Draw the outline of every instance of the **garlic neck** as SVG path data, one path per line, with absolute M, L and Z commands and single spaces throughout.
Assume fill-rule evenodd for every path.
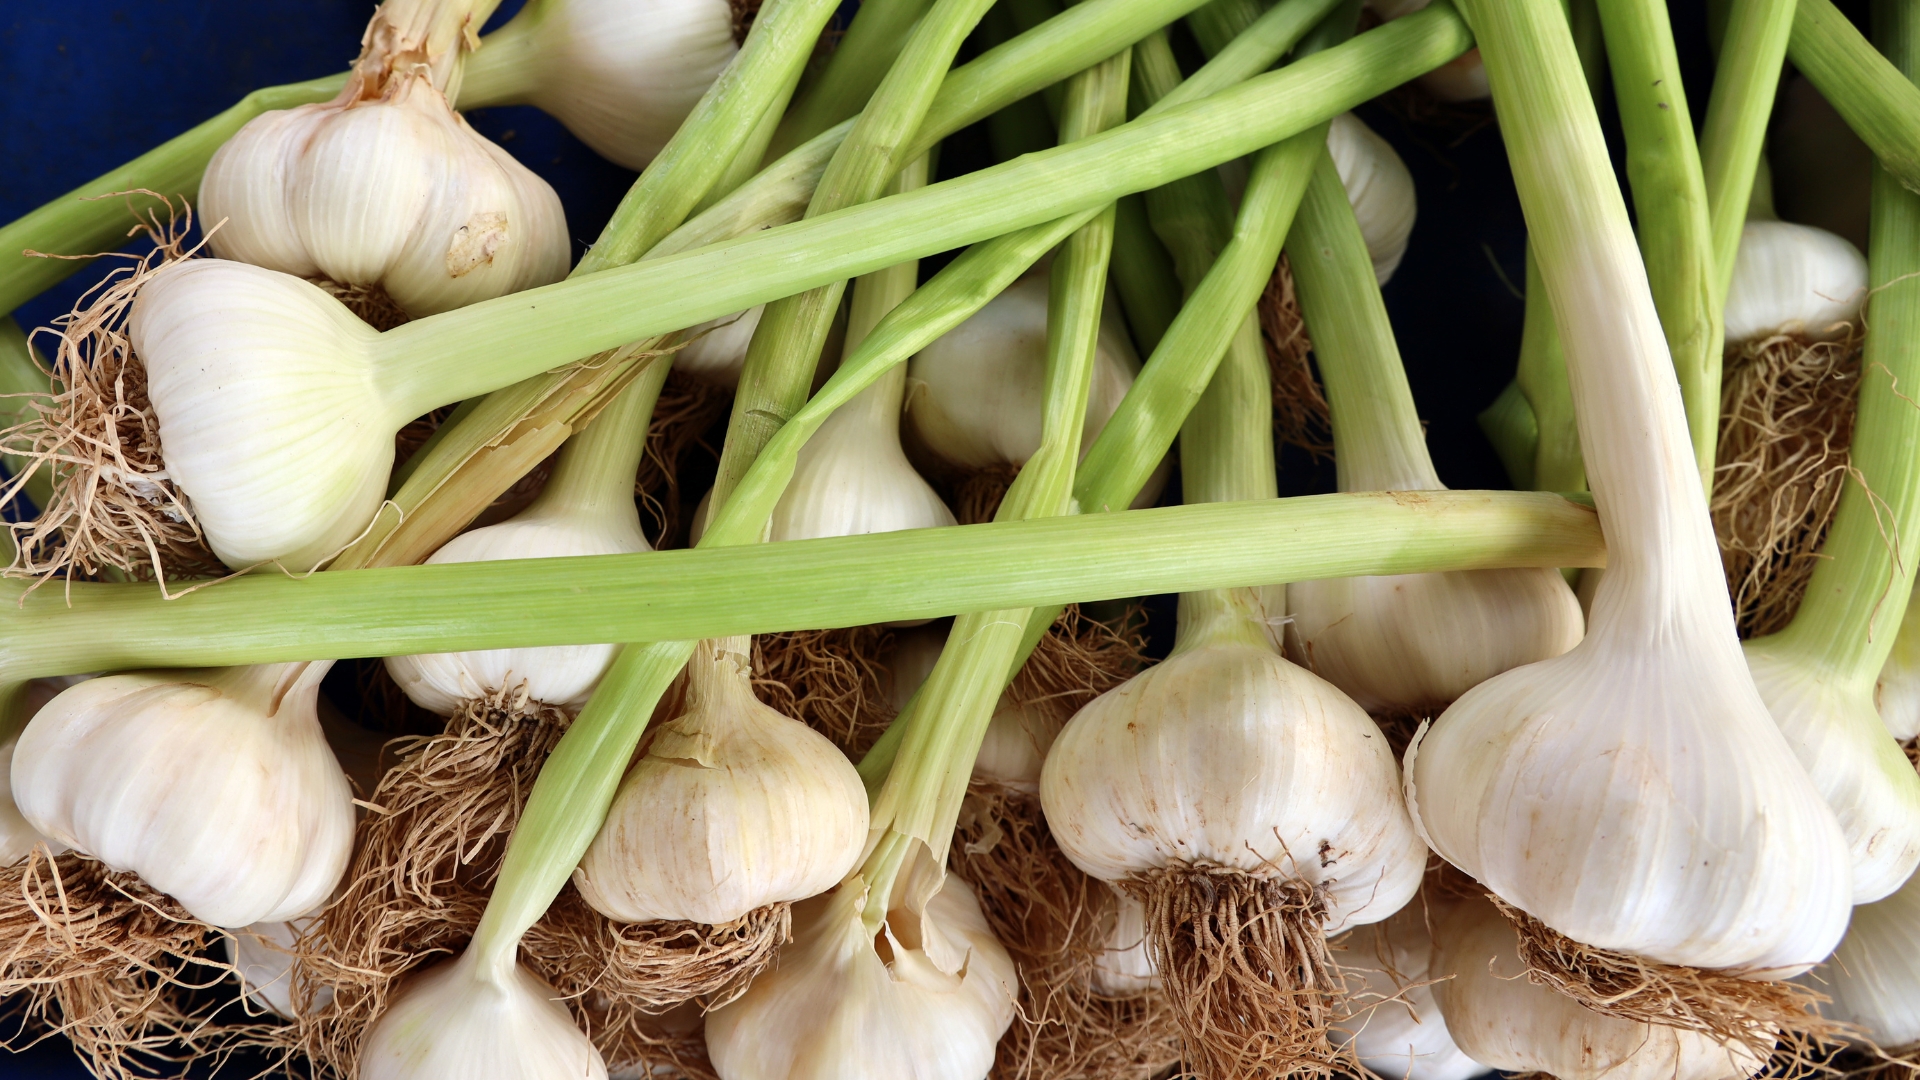
M 385 0 L 371 19 L 362 39 L 362 50 L 343 96 L 349 101 L 387 98 L 417 78 L 423 78 L 451 101 L 459 96 L 462 66 L 466 55 L 479 47 L 479 30 L 500 0 Z
M 747 636 L 702 640 L 687 665 L 688 683 L 688 711 L 723 709 L 727 702 L 753 698 L 751 683 L 751 638 Z
M 1177 629 L 1172 655 L 1179 655 L 1203 647 L 1247 645 L 1275 651 L 1271 633 L 1267 628 L 1265 611 L 1256 588 L 1234 588 L 1180 594 Z
M 221 669 L 206 681 L 221 689 L 224 694 L 247 704 L 264 716 L 281 719 L 315 715 L 321 682 L 335 662 L 331 660 L 258 665 Z
M 645 448 L 647 427 L 659 389 L 658 381 L 640 377 L 632 381 L 584 429 L 567 441 L 553 475 L 522 517 L 554 517 L 593 523 L 605 528 L 641 535 L 634 495 L 635 476 Z
M 450 103 L 464 109 L 528 103 L 539 87 L 544 30 L 547 24 L 548 6 L 543 0 L 531 0 L 506 25 L 487 35 L 466 62 L 456 92 L 448 95 Z

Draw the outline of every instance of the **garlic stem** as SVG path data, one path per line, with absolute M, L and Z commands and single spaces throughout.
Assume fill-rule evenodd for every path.
M 644 453 L 648 425 L 660 387 L 638 379 L 621 392 L 579 433 L 569 439 L 549 480 L 525 513 L 538 513 L 600 521 L 616 520 L 625 525 L 637 525 L 634 507 L 634 478 Z
M 1211 1 L 1189 14 L 1186 21 L 1202 50 L 1209 55 L 1216 54 L 1257 20 L 1263 13 L 1263 5 L 1257 0 L 1209 0 Z
M 1714 277 L 1713 296 L 1723 305 L 1727 294 L 1782 67 L 1797 20 L 1795 0 L 1735 0 L 1731 5 L 1699 142 L 1711 223 Z
M 33 417 L 30 395 L 46 396 L 49 388 L 47 376 L 36 361 L 29 339 L 12 317 L 0 317 L 0 396 L 0 423 L 0 430 Z M 38 468 L 21 490 L 36 508 L 44 508 L 52 495 L 52 468 Z M 10 479 L 18 476 L 27 465 L 26 460 L 9 454 L 0 458 Z M 7 543 L 12 544 L 12 534 L 9 530 Z
M 1527 253 L 1525 318 L 1517 381 L 1531 407 L 1537 427 L 1532 486 L 1540 490 L 1568 492 L 1585 491 L 1588 486 L 1563 345 L 1531 243 Z
M 931 0 L 876 0 L 861 5 L 823 70 L 779 120 L 777 130 L 766 149 L 767 158 L 775 159 L 861 112 L 906 43 L 914 27 L 931 6 Z
M 1655 303 L 1678 377 L 1702 487 L 1711 491 L 1719 413 L 1722 347 L 1720 309 L 1726 285 L 1717 272 L 1707 189 L 1665 3 L 1648 0 L 1601 0 L 1598 8 L 1627 146 L 1627 172 L 1637 216 L 1639 244 Z M 1722 185 L 1738 185 L 1740 178 L 1727 176 L 1730 154 L 1738 164 L 1758 159 L 1759 143 L 1741 140 L 1730 146 L 1716 142 L 1716 160 Z M 1763 95 L 1740 103 L 1750 108 L 1770 107 L 1777 66 Z M 1784 30 L 1767 42 L 1777 57 L 1785 52 Z M 1716 133 L 1726 135 L 1724 117 Z
M 1787 56 L 1833 106 L 1876 157 L 1904 186 L 1920 188 L 1920 90 L 1879 53 L 1830 0 L 1797 0 Z
M 1151 226 L 1172 257 L 1175 271 L 1186 293 L 1198 285 L 1231 231 L 1232 210 L 1217 170 L 1208 169 L 1186 176 L 1144 193 Z M 1141 99 L 1153 105 L 1180 85 L 1181 74 L 1165 30 L 1147 36 L 1134 46 L 1133 88 Z

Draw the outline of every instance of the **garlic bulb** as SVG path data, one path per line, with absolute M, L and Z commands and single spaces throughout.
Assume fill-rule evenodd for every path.
M 941 461 L 968 471 L 1023 463 L 1039 448 L 1046 351 L 1049 278 L 1036 272 L 1013 284 L 958 326 L 915 355 L 909 363 L 906 410 L 916 442 Z M 1103 314 L 1081 448 L 1084 454 L 1130 387 L 1140 365 L 1121 323 L 1109 307 Z M 1133 502 L 1134 507 L 1151 506 L 1164 483 L 1165 476 L 1159 472 Z
M 1436 913 L 1432 974 L 1442 979 L 1431 988 L 1453 1039 L 1473 1059 L 1512 1073 L 1543 1073 L 1567 1080 L 1737 1080 L 1757 1073 L 1766 1063 L 1742 1048 L 1722 1045 L 1697 1032 L 1603 1016 L 1550 989 L 1529 982 L 1517 954 L 1517 938 L 1509 922 L 1485 899 L 1473 898 L 1457 902 Z
M 1405 907 L 1388 920 L 1357 929 L 1347 940 L 1341 968 L 1354 982 L 1353 1007 L 1366 1010 L 1345 1029 L 1333 1032 L 1336 1043 L 1351 1044 L 1364 1065 L 1384 1080 L 1459 1080 L 1489 1072 L 1489 1068 L 1462 1052 L 1454 1042 L 1434 997 L 1433 941 L 1428 924 L 1440 914 L 1416 902 Z
M 1029 793 L 1037 793 L 1044 759 L 1063 725 L 1041 709 L 1016 702 L 1003 693 L 973 764 L 973 779 L 993 781 L 1004 786 Z
M 733 37 L 734 12 L 727 0 L 547 0 L 528 4 L 505 26 L 488 36 L 466 72 L 460 99 L 498 104 L 532 104 L 559 120 L 568 130 L 602 156 L 629 169 L 642 170 L 663 147 L 738 50 Z
M 859 863 L 869 824 L 867 794 L 854 767 L 827 738 L 759 703 L 749 682 L 744 638 L 725 643 L 703 642 L 688 664 L 687 711 L 650 732 L 643 754 L 624 778 L 604 824 L 573 875 L 580 893 L 597 911 L 619 921 L 686 920 L 712 924 L 727 923 L 767 904 L 805 899 L 830 888 Z
M 999 1038 L 1013 1019 L 1017 979 L 1014 963 L 992 933 L 968 885 L 950 875 L 922 909 L 895 907 L 878 933 L 861 918 L 868 891 L 860 877 L 795 909 L 793 940 L 783 948 L 777 967 L 759 976 L 741 998 L 708 1014 L 706 1032 L 709 1055 L 722 1080 L 979 1080 L 989 1072 Z
M 1729 345 L 1786 332 L 1817 341 L 1839 336 L 1842 324 L 1857 321 L 1867 295 L 1868 269 L 1864 256 L 1845 239 L 1823 230 L 1782 221 L 1750 220 L 1745 223 L 1724 311 L 1725 340 Z
M 1333 117 L 1328 134 L 1328 148 L 1355 213 L 1379 284 L 1386 284 L 1403 258 L 1415 221 L 1417 206 L 1413 177 L 1390 144 L 1350 112 Z
M 1091 982 L 1095 992 L 1114 997 L 1133 996 L 1157 988 L 1160 981 L 1147 945 L 1147 913 L 1144 903 L 1110 887 L 1107 891 L 1112 901 L 1113 921 L 1106 935 L 1105 948 L 1094 960 Z
M 1852 903 L 1861 904 L 1883 899 L 1901 886 L 1920 864 L 1920 777 L 1875 711 L 1869 686 L 1823 665 L 1806 661 L 1786 634 L 1748 641 L 1744 648 L 1750 672 L 1762 699 L 1813 783 L 1837 816 L 1848 845 L 1852 866 Z
M 1880 672 L 1874 692 L 1874 704 L 1883 723 L 1895 739 L 1905 741 L 1920 737 L 1920 605 L 1910 600 L 1890 652 Z
M 1088 704 L 1070 720 L 1047 754 L 1041 781 L 1041 801 L 1056 841 L 1075 865 L 1109 883 L 1177 863 L 1229 866 L 1258 876 L 1284 872 L 1324 891 L 1327 933 L 1386 918 L 1415 894 L 1426 856 L 1399 797 L 1397 764 L 1372 720 L 1332 685 L 1276 655 L 1249 610 L 1251 595 L 1239 589 L 1220 600 L 1183 595 L 1180 638 L 1169 658 Z
M 906 387 L 907 371 L 898 365 L 836 411 L 818 429 L 800 451 L 793 475 L 771 518 L 771 538 L 778 541 L 938 527 L 957 524 L 952 512 L 907 460 L 899 441 L 900 402 Z
M 17 739 L 0 744 L 0 866 L 10 866 L 23 858 L 37 845 L 46 845 L 54 854 L 64 850 L 65 844 L 50 840 L 38 832 L 19 811 L 12 796 L 11 785 L 11 766 L 17 744 Z
M 564 214 L 556 194 L 545 182 L 472 129 L 454 112 L 443 91 L 457 81 L 468 28 L 455 4 L 442 11 L 391 2 L 375 14 L 353 75 L 334 101 L 263 113 L 243 127 L 211 157 L 200 187 L 201 210 L 214 254 L 305 278 L 324 277 L 344 286 L 378 288 L 409 315 L 424 316 L 559 280 L 566 273 L 570 252 Z
M 707 384 L 731 389 L 736 386 L 753 336 L 764 310 L 762 305 L 736 314 L 702 323 L 687 331 L 688 343 L 673 355 L 673 370 Z
M 503 970 L 490 970 L 471 948 L 456 959 L 445 961 L 413 977 L 367 1034 L 356 1080 L 439 1080 L 456 1077 L 472 1080 L 607 1080 L 607 1068 L 598 1051 L 574 1023 L 552 987 L 510 959 Z
M 311 919 L 259 923 L 236 931 L 221 939 L 227 960 L 234 968 L 243 990 L 254 1006 L 289 1020 L 299 1019 L 292 998 L 292 977 L 295 960 L 293 947 Z M 320 987 L 314 996 L 315 1009 L 323 1009 L 334 999 L 331 987 Z
M 435 564 L 628 553 L 651 550 L 642 531 L 632 491 L 654 395 L 632 388 L 622 392 L 580 433 L 566 443 L 552 476 L 531 505 L 509 520 L 456 536 L 426 561 Z M 391 657 L 385 662 L 390 675 L 415 703 L 441 715 L 453 715 L 466 702 L 521 686 L 530 699 L 567 709 L 583 705 L 619 651 L 615 644 L 489 650 Z
M 353 838 L 354 810 L 349 784 L 328 748 L 315 713 L 319 684 L 330 663 L 292 663 L 230 669 L 131 673 L 97 678 L 65 691 L 32 719 L 18 740 L 10 772 L 20 813 L 39 831 L 118 870 L 133 872 L 207 923 L 232 928 L 308 915 L 324 904 L 345 869 Z
M 1897 1054 L 1920 1044 L 1920 877 L 1915 877 L 1881 901 L 1855 907 L 1847 934 L 1830 959 L 1802 979 L 1813 989 L 1833 998 L 1819 1008 L 1823 1017 L 1860 1026 L 1875 1045 Z

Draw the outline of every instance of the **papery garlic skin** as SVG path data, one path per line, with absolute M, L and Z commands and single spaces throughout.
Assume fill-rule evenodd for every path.
M 1337 1045 L 1350 1045 L 1366 1067 L 1384 1080 L 1462 1080 L 1491 1071 L 1456 1046 L 1434 997 L 1432 962 L 1434 946 L 1427 924 L 1441 914 L 1418 902 L 1406 906 L 1388 920 L 1357 929 L 1346 941 L 1340 964 L 1354 989 L 1349 999 L 1354 1007 L 1367 1009 L 1363 1015 L 1330 1033 Z
M 1920 605 L 1910 600 L 1890 652 L 1882 667 L 1874 691 L 1874 705 L 1883 723 L 1893 738 L 1904 742 L 1920 736 Z
M 1108 891 L 1112 901 L 1113 920 L 1105 936 L 1105 949 L 1095 957 L 1090 983 L 1097 993 L 1115 997 L 1135 996 L 1157 988 L 1162 984 L 1147 946 L 1147 917 L 1144 903 L 1110 886 Z
M 1745 223 L 1724 310 L 1725 341 L 1730 345 L 1785 332 L 1813 340 L 1828 340 L 1841 334 L 1841 324 L 1856 322 L 1867 297 L 1868 267 L 1864 257 L 1852 244 L 1837 235 L 1813 227 L 1773 220 L 1750 220 Z
M 736 387 L 753 336 L 764 311 L 764 304 L 739 313 L 700 324 L 685 332 L 689 343 L 673 354 L 673 370 L 712 386 L 730 389 Z
M 575 885 L 593 908 L 617 921 L 687 920 L 711 924 L 727 923 L 768 904 L 801 900 L 829 889 L 859 864 L 870 822 L 866 790 L 851 763 L 826 737 L 758 702 L 745 678 L 745 650 L 719 649 L 704 642 L 689 662 L 688 710 L 650 733 L 643 752 L 623 781 L 603 825 L 574 874 Z
M 1814 785 L 1833 810 L 1846 837 L 1852 865 L 1852 903 L 1863 904 L 1882 899 L 1906 882 L 1920 863 L 1920 775 L 1879 719 L 1866 686 L 1850 686 L 1832 674 L 1797 658 L 1791 646 L 1781 647 L 1769 640 L 1748 642 L 1744 648 L 1754 682 L 1774 719 Z
M 488 94 L 489 99 L 528 103 L 553 116 L 602 157 L 637 172 L 652 161 L 738 51 L 733 35 L 734 12 L 725 0 L 550 0 L 488 37 L 479 55 L 494 63 L 491 50 L 513 54 L 498 60 L 517 69 L 509 76 L 524 87 L 518 93 Z M 463 101 L 489 89 L 478 84 L 478 72 L 470 65 Z
M 500 972 L 488 972 L 472 950 L 413 976 L 367 1034 L 356 1080 L 607 1080 L 607 1068 L 597 1049 L 576 1025 L 554 989 L 517 963 Z
M 1045 274 L 1030 274 L 1003 291 L 967 320 L 922 350 L 909 361 L 906 409 L 913 438 L 930 453 L 953 466 L 969 470 L 1023 464 L 1040 448 L 1049 280 Z M 1080 451 L 1085 453 L 1127 392 L 1140 365 L 1120 321 L 1110 307 L 1103 311 Z M 1132 505 L 1152 506 L 1166 478 L 1158 472 Z
M 958 523 L 949 508 L 906 458 L 899 441 L 899 400 L 906 372 L 898 366 L 831 415 L 800 450 L 792 478 L 771 516 L 771 538 L 778 541 L 943 527 Z
M 1897 1054 L 1920 1044 L 1920 878 L 1912 878 L 1885 899 L 1855 907 L 1847 934 L 1831 958 L 1801 980 L 1813 989 L 1832 998 L 1818 1009 L 1823 1017 L 1860 1026 L 1877 1047 Z
M 228 962 L 234 966 L 243 989 L 253 1005 L 289 1021 L 300 1018 L 292 999 L 292 974 L 295 963 L 293 949 L 299 937 L 311 920 L 300 919 L 289 922 L 266 922 L 239 929 L 222 939 L 222 946 Z M 334 998 L 332 987 L 320 987 L 314 995 L 315 1009 L 325 1009 Z
M 1017 979 L 1014 962 L 993 935 L 968 885 L 949 875 L 920 918 L 896 908 L 881 931 L 887 957 L 876 951 L 876 936 L 861 920 L 866 891 L 859 878 L 794 910 L 794 939 L 783 949 L 777 966 L 759 976 L 740 999 L 709 1014 L 706 1029 L 708 1051 L 721 1080 L 981 1080 L 993 1063 L 997 1041 L 1013 1019 Z
M 1383 285 L 1391 278 L 1406 250 L 1417 214 L 1417 200 L 1412 175 L 1390 144 L 1350 112 L 1334 116 L 1329 128 L 1328 147 L 1363 234 L 1377 281 Z
M 383 501 L 394 458 L 393 434 L 405 420 L 383 399 L 370 348 L 379 335 L 323 290 L 298 278 L 238 262 L 197 258 L 168 266 L 143 285 L 131 309 L 127 332 L 147 372 L 149 397 L 159 422 L 163 463 L 172 482 L 185 494 L 214 554 L 235 570 L 275 561 L 290 572 L 305 572 L 345 548 L 363 531 Z
M 1155 868 L 1184 863 L 1232 867 L 1254 874 L 1284 874 L 1325 889 L 1327 933 L 1385 918 L 1405 904 L 1418 888 L 1426 854 L 1395 791 L 1398 768 L 1374 721 L 1330 684 L 1256 644 L 1210 644 L 1176 652 L 1166 660 L 1088 704 L 1069 722 L 1048 752 L 1041 780 L 1042 805 L 1057 844 L 1079 868 L 1102 881 L 1116 882 Z
M 1286 591 L 1292 618 L 1286 629 L 1289 658 L 1336 685 L 1363 708 L 1377 712 L 1439 710 L 1480 682 L 1511 668 L 1566 652 L 1580 641 L 1585 626 L 1578 600 L 1557 571 L 1543 568 L 1519 568 L 1317 580 L 1291 583 Z
M 616 644 L 534 647 L 389 657 L 385 662 L 390 675 L 413 702 L 433 712 L 451 716 L 466 702 L 521 685 L 530 699 L 563 708 L 583 706 L 620 649 Z M 620 554 L 651 550 L 636 521 L 585 519 L 558 513 L 525 513 L 513 519 L 457 536 L 426 561 L 432 565 L 537 558 Z
M 1451 905 L 1436 916 L 1432 975 L 1441 979 L 1431 989 L 1455 1043 L 1473 1059 L 1511 1073 L 1544 1073 L 1566 1080 L 1737 1080 L 1757 1073 L 1766 1064 L 1743 1048 L 1722 1045 L 1697 1032 L 1603 1016 L 1548 988 L 1530 983 L 1517 956 L 1517 938 L 1510 924 L 1484 899 L 1475 898 Z
M 306 278 L 320 276 L 344 285 L 377 287 L 415 318 L 556 281 L 566 274 L 570 253 L 563 209 L 551 187 L 497 146 L 472 130 L 425 77 L 395 76 L 384 95 L 371 100 L 342 99 L 261 114 L 213 154 L 201 185 L 201 218 L 212 225 L 208 247 L 219 256 Z
M 40 832 L 172 896 L 193 916 L 215 926 L 235 928 L 310 914 L 325 903 L 346 868 L 354 832 L 352 793 L 324 738 L 314 708 L 326 664 L 283 664 L 233 669 L 128 673 L 90 680 L 64 692 L 40 712 L 20 735 L 11 768 L 14 797 L 24 818 Z

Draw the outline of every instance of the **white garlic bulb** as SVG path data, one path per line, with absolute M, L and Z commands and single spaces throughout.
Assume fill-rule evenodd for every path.
M 10 866 L 23 858 L 37 845 L 45 845 L 53 854 L 65 850 L 65 845 L 42 835 L 22 816 L 13 799 L 11 788 L 11 765 L 18 740 L 10 740 L 0 745 L 0 866 Z
M 315 703 L 328 663 L 298 663 L 215 670 L 127 673 L 90 680 L 62 693 L 31 721 L 18 739 L 11 768 L 14 797 L 23 816 L 39 831 L 120 871 L 132 871 L 206 923 L 230 929 L 309 914 L 325 903 L 346 867 L 354 832 L 352 793 L 319 728 Z
M 1287 595 L 1293 618 L 1287 626 L 1288 656 L 1344 691 L 1365 709 L 1386 712 L 1442 708 L 1485 679 L 1520 665 L 1567 651 L 1580 641 L 1584 622 L 1576 597 L 1556 570 L 1521 568 L 1315 580 L 1289 584 Z
M 1874 692 L 1875 707 L 1886 728 L 1896 740 L 1905 741 L 1920 737 L 1920 605 L 1910 600 L 1890 652 L 1880 672 Z
M 1434 997 L 1433 942 L 1428 923 L 1440 914 L 1417 902 L 1404 907 L 1390 919 L 1355 930 L 1346 941 L 1341 960 L 1342 970 L 1353 981 L 1352 1006 L 1365 1012 L 1331 1034 L 1338 1045 L 1351 1045 L 1364 1065 L 1383 1080 L 1459 1080 L 1489 1072 L 1489 1067 L 1464 1054 L 1453 1040 Z
M 860 878 L 795 909 L 793 940 L 782 949 L 778 965 L 759 976 L 740 999 L 709 1014 L 705 1033 L 711 1059 L 722 1080 L 979 1080 L 988 1074 L 999 1038 L 1013 1019 L 1017 978 L 1015 964 L 990 929 L 968 885 L 950 875 L 921 911 L 895 907 L 878 934 L 861 919 L 867 891 Z
M 737 385 L 752 338 L 764 311 L 764 304 L 739 313 L 702 323 L 687 331 L 688 344 L 673 354 L 673 370 L 710 385 L 732 389 Z
M 906 409 L 914 438 L 937 458 L 962 469 L 977 470 L 1006 465 L 1022 465 L 1040 446 L 1044 388 L 1049 278 L 1036 272 L 1013 284 L 960 325 L 923 349 L 909 361 Z M 1103 312 L 1081 446 L 1084 454 L 1126 394 L 1140 365 L 1122 325 L 1110 307 Z M 1151 506 L 1165 482 L 1164 466 L 1134 501 L 1134 507 Z
M 1920 877 L 1915 877 L 1883 900 L 1855 907 L 1847 935 L 1829 960 L 1801 979 L 1811 988 L 1833 999 L 1819 1008 L 1823 1017 L 1860 1026 L 1876 1046 L 1898 1053 L 1920 1044 Z
M 1878 901 L 1900 887 L 1920 864 L 1920 776 L 1874 710 L 1870 688 L 1818 664 L 1806 662 L 1792 644 L 1776 637 L 1749 641 L 1744 646 L 1750 672 L 1764 702 L 1812 782 L 1835 813 L 1847 841 L 1852 864 L 1853 904 Z
M 602 157 L 630 169 L 642 170 L 667 142 L 736 53 L 733 7 L 725 0 L 548 0 L 526 5 L 512 21 L 483 40 L 481 50 L 467 66 L 460 102 L 483 100 L 488 104 L 530 104 L 553 116 Z
M 1147 945 L 1147 912 L 1142 902 L 1110 886 L 1107 890 L 1112 902 L 1113 920 L 1105 936 L 1105 948 L 1095 957 L 1090 982 L 1095 992 L 1114 997 L 1123 997 L 1141 994 L 1158 987 L 1160 980 Z
M 1017 703 L 1004 693 L 992 717 L 973 766 L 973 779 L 992 781 L 1009 788 L 1037 794 L 1044 758 L 1063 725 L 1039 707 Z
M 1252 594 L 1236 589 L 1223 609 L 1194 617 L 1206 594 L 1182 596 L 1181 639 L 1170 657 L 1080 709 L 1053 743 L 1042 770 L 1041 797 L 1047 820 L 1060 849 L 1084 872 L 1109 883 L 1173 864 L 1212 864 L 1260 875 L 1283 873 L 1324 890 L 1327 932 L 1385 919 L 1416 892 L 1427 855 L 1397 794 L 1397 762 L 1371 719 L 1329 683 L 1277 656 L 1246 610 Z
M 590 1040 L 579 1030 L 553 988 L 509 958 L 502 970 L 491 970 L 471 948 L 458 957 L 413 976 L 367 1034 L 356 1080 L 442 1080 L 457 1077 L 467 1080 L 607 1080 L 607 1067 Z
M 907 460 L 899 441 L 900 402 L 908 378 L 904 366 L 897 366 L 829 416 L 800 451 L 793 475 L 771 518 L 771 538 L 776 541 L 851 535 L 954 525 L 957 521 L 942 499 Z
M 201 212 L 210 229 L 209 246 L 217 255 L 306 278 L 323 277 L 348 286 L 378 287 L 411 316 L 428 315 L 559 280 L 566 273 L 570 254 L 563 210 L 551 186 L 470 128 L 425 76 L 399 75 L 388 80 L 385 93 L 364 101 L 356 79 L 333 101 L 264 113 L 247 124 L 212 156 L 201 185 Z
M 1361 228 L 1378 282 L 1383 285 L 1390 279 L 1404 255 L 1415 222 L 1417 203 L 1412 175 L 1390 144 L 1350 112 L 1334 116 L 1329 129 L 1328 148 Z
M 1517 954 L 1517 938 L 1511 926 L 1486 899 L 1464 899 L 1437 912 L 1432 973 L 1442 979 L 1432 991 L 1455 1043 L 1473 1059 L 1512 1073 L 1543 1073 L 1565 1080 L 1737 1080 L 1757 1073 L 1765 1063 L 1743 1048 L 1719 1044 L 1707 1036 L 1677 1028 L 1603 1016 L 1550 989 L 1529 982 Z
M 870 819 L 866 791 L 851 763 L 824 736 L 758 702 L 748 682 L 744 638 L 725 643 L 703 642 L 689 662 L 687 709 L 682 715 L 650 732 L 643 753 L 624 778 L 606 820 L 573 876 L 580 893 L 597 911 L 619 921 L 688 920 L 711 924 L 727 923 L 767 904 L 805 899 L 832 887 L 859 863 Z
M 292 949 L 312 919 L 260 923 L 237 930 L 221 939 L 227 960 L 233 967 L 244 992 L 254 1006 L 289 1020 L 298 1019 L 298 1011 L 294 1006 L 292 981 L 296 957 Z M 333 989 L 320 986 L 314 995 L 314 1007 L 322 1010 L 333 1001 Z
M 1856 321 L 1867 296 L 1868 269 L 1865 257 L 1844 238 L 1814 227 L 1773 220 L 1750 220 L 1745 223 L 1723 314 L 1726 343 L 1734 344 L 1787 332 L 1815 341 L 1839 336 L 1842 324 Z
M 291 572 L 304 572 L 341 550 L 362 532 L 384 499 L 395 452 L 392 435 L 411 417 L 382 393 L 371 349 L 377 334 L 325 291 L 296 277 L 226 260 L 194 259 L 167 266 L 143 286 L 129 314 L 128 334 L 147 371 L 148 393 L 160 426 L 166 474 L 187 497 L 215 555 L 236 570 L 275 560 Z

